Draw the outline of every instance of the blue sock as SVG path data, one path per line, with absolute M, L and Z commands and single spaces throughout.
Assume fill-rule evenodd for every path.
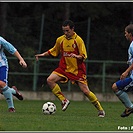
M 6 87 L 2 88 L 2 92 L 4 96 L 6 99 L 8 106 L 8 108 L 14 108 L 13 97 L 12 98 L 12 93 L 14 93 L 15 89 L 14 91 L 10 88 L 8 86 L 4 86 Z M 16 93 L 16 92 L 15 91 L 15 93 Z
M 120 90 L 114 94 L 118 95 L 117 96 L 125 106 L 127 108 L 133 108 L 133 105 L 130 99 L 129 98 L 127 93 L 121 90 Z

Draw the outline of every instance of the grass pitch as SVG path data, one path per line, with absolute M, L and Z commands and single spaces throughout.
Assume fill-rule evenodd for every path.
M 56 104 L 57 110 L 55 114 L 51 115 L 44 115 L 42 112 L 42 105 L 47 101 L 31 100 L 26 100 L 22 101 L 14 100 L 16 111 L 15 113 L 9 113 L 7 110 L 7 105 L 5 100 L 1 100 L 0 103 L 0 131 L 121 131 L 133 131 L 133 114 L 132 114 L 128 117 L 124 118 L 121 118 L 120 115 L 124 110 L 125 109 L 123 105 L 119 102 L 101 102 L 102 105 L 106 112 L 106 117 L 104 118 L 99 118 L 97 115 L 97 111 L 93 105 L 88 101 L 69 101 L 71 102 L 67 110 L 64 113 L 61 109 L 60 101 L 51 101 Z

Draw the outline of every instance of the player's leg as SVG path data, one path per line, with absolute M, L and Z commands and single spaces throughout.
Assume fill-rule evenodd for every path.
M 53 93 L 62 103 L 62 110 L 65 111 L 70 103 L 68 99 L 66 99 L 64 95 L 61 90 L 61 89 L 57 83 L 55 82 L 60 81 L 62 81 L 60 80 L 64 79 L 56 74 L 52 73 L 47 79 L 47 83 L 51 89 Z
M 120 100 L 124 105 L 126 108 L 126 109 L 121 115 L 121 117 L 125 117 L 131 115 L 129 114 L 133 113 L 133 104 L 129 98 L 129 97 L 126 91 L 131 87 L 132 87 L 133 83 L 131 79 L 129 78 L 125 78 L 127 79 L 117 81 L 117 82 L 112 85 L 112 87 L 113 91 Z
M 7 84 L 8 80 L 7 82 L 8 72 L 8 71 L 7 67 L 3 66 L 5 67 L 0 67 L 0 88 L 1 92 L 4 96 L 7 102 L 8 106 L 9 112 L 15 112 L 15 110 L 13 100 L 12 94 L 16 95 L 17 93 L 18 92 L 14 89 L 9 87 Z
M 98 116 L 100 117 L 104 117 L 105 116 L 105 112 L 102 107 L 95 94 L 89 90 L 89 89 L 88 85 L 84 84 L 80 82 L 78 82 L 78 84 L 80 88 L 85 95 L 96 108 L 98 111 Z

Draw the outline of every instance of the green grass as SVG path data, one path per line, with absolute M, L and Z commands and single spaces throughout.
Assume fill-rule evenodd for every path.
M 53 101 L 56 105 L 57 106 L 57 110 L 55 114 L 51 115 L 43 115 L 41 110 L 42 106 L 45 101 L 33 100 L 34 101 L 26 100 L 22 101 L 14 100 L 15 108 L 16 106 L 16 111 L 15 113 L 11 113 L 7 112 L 7 105 L 5 100 L 1 100 L 0 103 L 0 131 L 133 131 L 133 129 L 129 130 L 129 127 L 133 127 L 133 115 L 128 116 L 130 117 L 125 118 L 121 118 L 120 115 L 124 110 L 124 106 L 119 102 L 103 102 L 101 103 L 104 108 L 106 112 L 106 117 L 104 118 L 99 118 L 97 115 L 97 111 L 93 105 L 88 101 L 71 101 L 71 104 L 70 104 L 68 109 L 64 112 L 61 110 L 61 106 L 59 101 Z M 118 129 L 118 126 L 123 127 L 128 127 L 128 129 L 122 130 Z

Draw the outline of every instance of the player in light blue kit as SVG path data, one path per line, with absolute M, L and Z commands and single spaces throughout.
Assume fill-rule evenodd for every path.
M 133 104 L 129 98 L 128 94 L 127 93 L 127 92 L 132 91 L 133 91 L 133 24 L 129 24 L 125 29 L 125 36 L 128 41 L 130 41 L 130 45 L 128 49 L 128 62 L 126 62 L 130 65 L 129 66 L 124 73 L 122 73 L 121 77 L 120 75 L 120 80 L 113 84 L 112 88 L 114 92 L 116 95 L 124 105 L 126 107 L 125 111 L 121 114 L 121 117 L 126 117 L 130 115 L 132 112 L 133 114 Z M 126 76 L 130 75 L 129 76 L 129 77 Z
M 3 94 L 7 102 L 8 106 L 8 111 L 11 112 L 15 112 L 14 103 L 13 104 L 13 99 L 12 95 L 16 96 L 19 100 L 23 100 L 23 96 L 20 94 L 15 86 L 11 86 L 13 87 L 11 89 L 8 85 L 8 63 L 5 53 L 4 54 L 4 49 L 8 51 L 11 54 L 15 56 L 19 59 L 19 63 L 22 67 L 26 68 L 27 66 L 26 62 L 24 60 L 20 54 L 14 46 L 3 38 L 1 36 L 0 39 L 0 90 L 1 94 Z

